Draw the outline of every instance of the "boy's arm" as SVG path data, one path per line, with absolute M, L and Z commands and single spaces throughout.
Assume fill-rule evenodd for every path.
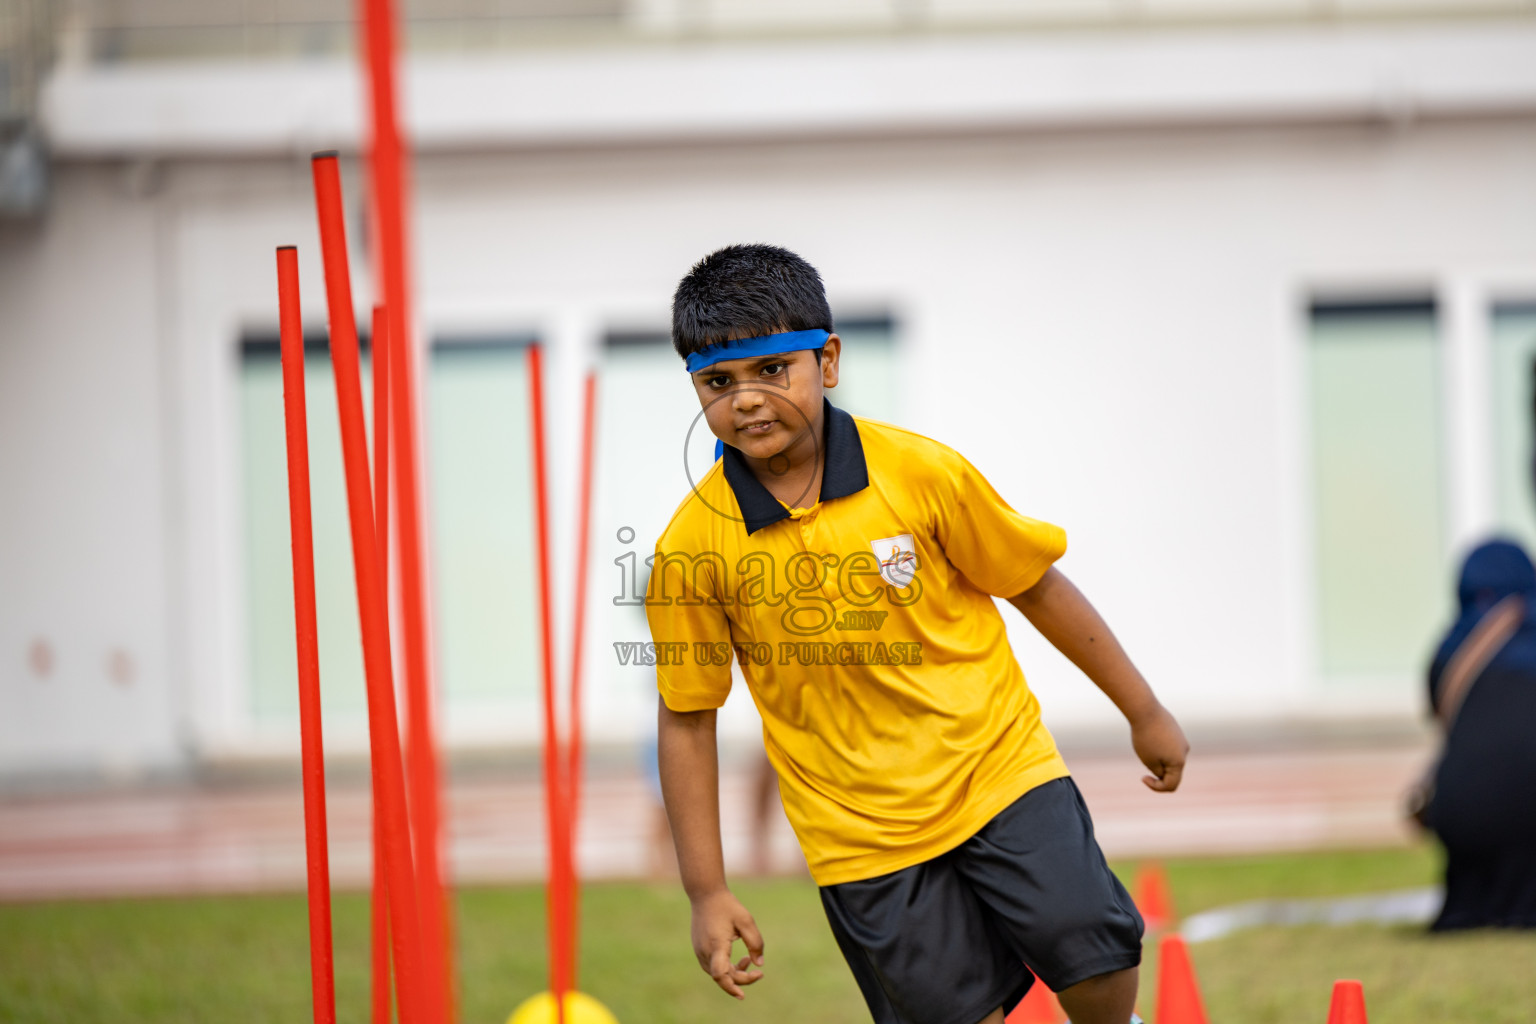
M 763 940 L 751 915 L 726 887 L 719 822 L 716 711 L 675 712 L 658 700 L 658 753 L 663 797 L 674 840 L 682 881 L 692 906 L 692 941 L 698 962 L 724 992 L 743 1000 L 742 986 L 752 984 L 764 975 L 754 968 L 763 964 Z M 745 943 L 748 955 L 732 965 L 730 948 L 737 937 Z
M 1154 791 L 1173 792 L 1179 785 L 1189 746 L 1175 718 L 1159 703 L 1148 684 L 1129 659 L 1101 616 L 1062 572 L 1052 567 L 1033 587 L 1009 599 L 1046 639 L 1087 675 L 1115 704 L 1131 725 L 1133 749 L 1153 775 L 1143 777 L 1143 782 Z

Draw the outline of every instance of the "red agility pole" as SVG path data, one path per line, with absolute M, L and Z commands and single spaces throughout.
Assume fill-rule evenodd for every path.
M 564 767 L 556 715 L 552 609 L 550 577 L 550 544 L 541 345 L 535 344 L 528 347 L 527 368 L 529 377 L 540 620 L 544 722 L 543 770 L 544 774 L 549 871 L 548 896 L 548 940 L 550 956 L 550 990 L 554 998 L 558 1024 L 565 1024 L 565 995 L 571 987 L 569 887 L 566 876 L 568 861 L 565 850 L 567 836 Z
M 441 855 L 440 772 L 434 718 L 424 568 L 424 522 L 418 461 L 414 347 L 411 343 L 413 314 L 408 268 L 408 151 L 400 129 L 396 98 L 396 21 L 393 0 L 358 0 L 369 84 L 371 145 L 369 151 L 379 267 L 392 344 L 392 382 L 401 587 L 408 744 L 406 754 L 428 984 L 448 1020 L 453 1018 L 451 932 Z
M 323 747 L 320 698 L 313 534 L 312 530 L 304 371 L 304 351 L 296 248 L 288 246 L 276 250 L 292 554 L 308 884 L 308 900 L 313 1009 L 315 1024 L 334 1024 L 336 1018 Z
M 389 380 L 390 346 L 388 325 L 383 306 L 374 305 L 371 340 L 374 432 L 374 507 L 380 576 L 387 596 L 389 585 Z M 387 890 L 384 865 L 382 821 L 377 790 L 373 795 L 373 875 L 371 889 L 371 1018 L 374 1024 L 389 1024 L 391 1004 Z
M 370 346 L 372 366 L 373 438 L 373 502 L 380 577 L 387 595 L 389 579 L 389 496 L 390 418 L 389 412 L 390 332 L 384 307 L 376 304 L 372 313 Z
M 576 834 L 582 779 L 582 660 L 589 558 L 597 378 L 595 371 L 589 371 L 584 386 L 580 489 L 578 513 L 578 527 L 568 726 L 568 758 L 565 781 L 567 806 L 564 817 L 566 836 L 564 840 L 568 893 L 570 982 L 573 988 L 577 986 L 580 884 L 575 862 Z
M 402 1021 L 425 1022 L 441 1020 L 441 1008 L 433 1005 L 424 984 L 419 909 L 415 895 L 411 842 L 392 678 L 387 598 L 379 570 L 362 401 L 357 340 L 346 249 L 340 177 L 335 153 L 320 153 L 312 161 L 331 330 L 331 351 L 336 385 L 368 699 L 373 781 L 381 809 L 390 924 L 398 1002 Z

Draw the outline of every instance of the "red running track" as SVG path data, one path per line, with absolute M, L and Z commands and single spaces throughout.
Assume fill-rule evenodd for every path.
M 0 900 L 303 889 L 305 872 L 302 792 L 297 778 L 280 783 L 151 787 L 66 795 L 0 795 Z M 1400 813 L 1401 796 L 1429 756 L 1423 743 L 1402 740 L 1347 749 L 1238 751 L 1199 754 L 1178 794 L 1164 797 L 1145 791 L 1129 753 L 1067 756 L 1095 818 L 1098 837 L 1110 857 L 1163 856 L 1399 845 L 1413 841 Z M 446 792 L 449 861 L 454 879 L 467 884 L 541 879 L 546 855 L 542 783 L 531 769 L 480 770 L 450 782 Z M 583 793 L 578 860 L 585 878 L 640 877 L 647 868 L 647 843 L 655 813 L 650 791 L 638 772 L 598 767 L 590 771 Z M 371 881 L 371 813 L 366 780 L 332 782 L 328 796 L 332 875 L 337 887 L 363 889 Z M 728 867 L 740 871 L 749 862 L 748 776 L 727 766 L 722 776 L 722 823 Z M 793 835 L 780 817 L 773 828 L 770 862 L 777 872 L 804 870 Z

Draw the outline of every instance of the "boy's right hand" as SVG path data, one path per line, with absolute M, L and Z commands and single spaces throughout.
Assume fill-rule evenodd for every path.
M 1142 777 L 1143 783 L 1155 792 L 1174 792 L 1179 787 L 1189 748 L 1188 741 L 1173 715 L 1159 703 L 1154 702 L 1152 708 L 1131 721 L 1133 749 L 1141 761 L 1154 774 Z
M 750 985 L 763 977 L 763 972 L 754 968 L 763 964 L 764 942 L 752 916 L 727 888 L 692 901 L 692 940 L 696 956 L 702 968 L 724 992 L 739 1000 L 745 999 L 740 986 Z M 731 959 L 731 949 L 734 941 L 739 938 L 744 942 L 748 955 L 734 965 Z

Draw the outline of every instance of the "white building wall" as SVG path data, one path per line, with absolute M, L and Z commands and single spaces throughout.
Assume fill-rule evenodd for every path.
M 185 637 L 172 618 L 166 583 L 180 553 L 164 449 L 169 410 L 162 339 L 161 241 L 152 204 L 133 197 L 130 179 L 110 168 L 63 168 L 51 215 L 40 224 L 0 229 L 0 652 L 0 779 L 12 774 L 99 773 L 122 775 L 177 766 L 182 760 L 184 702 L 175 667 Z
M 1508 112 L 1427 119 L 1222 117 L 1219 123 L 986 124 L 966 134 L 914 128 L 828 137 L 691 138 L 494 146 L 423 151 L 416 166 L 419 309 L 427 328 L 531 328 L 573 352 L 608 327 L 663 326 L 674 282 L 694 259 L 728 241 L 769 240 L 800 251 L 821 269 L 837 308 L 893 312 L 902 349 L 901 423 L 959 447 L 1021 511 L 1066 525 L 1072 548 L 1062 566 L 1097 603 L 1170 706 L 1193 722 L 1417 713 L 1416 682 L 1346 689 L 1320 679 L 1314 663 L 1303 349 L 1308 294 L 1506 287 L 1536 284 L 1536 119 L 1515 102 Z M 0 234 L 4 478 L 30 485 L 4 506 L 0 694 L 21 712 L 0 722 L 0 770 L 173 759 L 182 744 L 206 758 L 295 749 L 297 739 L 255 735 L 245 712 L 235 348 L 242 326 L 275 324 L 274 245 L 299 243 L 309 316 L 323 315 L 307 158 L 292 156 L 168 156 L 151 199 L 127 198 L 116 162 L 65 164 L 50 220 L 38 231 Z M 632 737 L 646 716 L 644 698 L 612 666 L 611 559 L 621 551 L 606 525 L 594 539 L 588 730 L 595 739 Z M 1110 705 L 1019 621 L 1012 638 L 1054 726 L 1112 726 Z M 604 512 L 638 528 L 643 548 L 688 486 L 678 473 L 624 509 L 608 494 Z M 450 739 L 503 742 L 535 735 L 530 721 L 448 722 Z M 61 637 L 56 682 L 32 679 L 19 656 L 33 634 Z M 120 642 L 141 653 L 132 687 L 103 683 L 100 650 Z M 1478 472 L 1454 472 L 1456 508 L 1483 509 Z M 676 389 L 655 395 L 660 410 L 692 402 L 679 372 Z M 58 465 L 70 466 L 56 501 L 30 496 L 59 482 Z M 361 259 L 354 271 L 360 309 L 370 300 Z M 1448 438 L 1480 411 L 1459 403 Z M 328 738 L 336 749 L 361 744 L 352 733 Z M 1459 538 L 1480 525 L 1460 517 Z

